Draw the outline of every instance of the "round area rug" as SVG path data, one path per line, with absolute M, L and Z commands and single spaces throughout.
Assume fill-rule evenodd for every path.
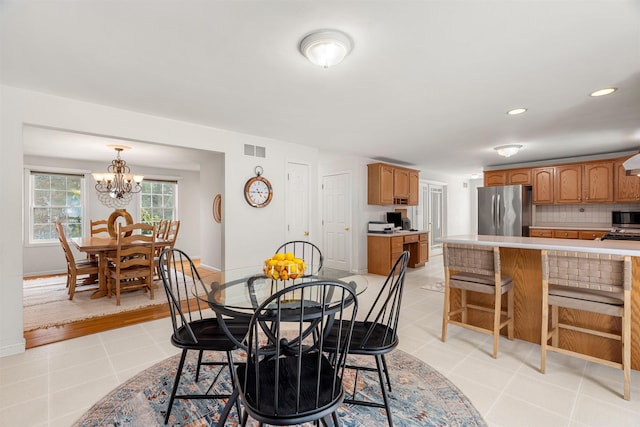
M 387 356 L 393 391 L 390 396 L 395 427 L 414 426 L 486 426 L 485 422 L 470 401 L 444 376 L 418 359 L 400 350 L 395 350 Z M 136 426 L 162 426 L 179 359 L 178 354 L 157 364 L 124 383 L 99 401 L 75 423 L 73 427 Z M 217 421 L 226 401 L 218 400 L 175 400 L 168 425 L 196 427 L 216 425 Z M 387 426 L 387 421 L 384 409 L 355 405 L 343 405 L 338 412 L 344 427 Z M 194 383 L 196 359 L 196 352 L 190 352 L 181 382 L 181 392 L 205 393 L 219 369 L 206 367 L 202 368 L 198 384 Z M 357 376 L 358 386 L 358 397 L 382 401 L 377 374 L 361 371 Z M 228 370 L 225 368 L 214 388 L 217 392 L 230 393 Z M 344 381 L 347 397 L 353 388 L 353 382 L 356 377 L 354 371 L 346 370 Z M 237 426 L 239 422 L 234 408 L 227 419 L 227 426 Z M 363 358 L 353 357 L 353 362 L 375 364 L 373 357 Z M 248 425 L 258 425 L 250 419 Z

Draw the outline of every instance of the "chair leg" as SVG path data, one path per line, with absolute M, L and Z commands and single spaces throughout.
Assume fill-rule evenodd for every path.
M 227 351 L 227 359 L 228 363 L 227 365 L 229 369 L 230 373 L 230 376 L 232 384 L 234 390 L 236 390 L 236 385 L 235 370 L 233 361 L 233 357 L 231 351 Z M 239 421 L 240 421 L 241 413 L 240 401 L 236 397 L 235 401 L 236 405 L 236 409 L 238 414 Z
M 541 331 L 541 363 L 540 370 L 544 375 L 546 368 L 546 359 L 548 340 L 548 330 L 549 326 L 548 321 L 549 312 L 548 301 L 548 295 L 543 288 L 542 299 L 542 308 Z
M 501 308 L 502 300 L 502 294 L 495 293 L 494 309 L 493 332 L 493 359 L 497 358 L 500 332 L 500 326 L 501 314 L 502 306 Z
M 514 289 L 510 289 L 507 293 L 507 315 L 509 320 L 507 332 L 508 334 L 508 339 L 513 340 L 514 338 L 514 322 L 515 324 L 514 317 Z
M 446 343 L 447 329 L 449 316 L 450 306 L 450 289 L 448 281 L 448 277 L 445 281 L 444 298 L 443 317 L 442 322 L 442 326 L 441 341 Z
M 551 308 L 551 315 L 552 321 L 551 319 L 552 327 L 551 331 L 552 337 L 552 344 L 555 348 L 559 346 L 559 309 L 557 305 L 553 305 Z
M 180 360 L 178 368 L 176 372 L 176 376 L 168 405 L 166 414 L 164 424 L 167 424 L 175 398 L 179 384 L 180 379 L 187 353 L 187 349 L 183 349 Z
M 468 313 L 467 304 L 467 291 L 463 289 L 461 289 L 461 299 L 462 315 L 461 322 L 467 324 L 468 322 L 467 317 Z
M 74 296 L 77 279 L 77 278 L 76 274 L 72 271 L 68 277 L 68 285 L 69 291 L 68 289 L 69 296 L 69 300 L 72 300 Z
M 386 411 L 388 422 L 389 427 L 393 427 L 392 415 L 389 404 L 386 388 L 384 385 L 382 367 L 382 359 L 380 355 L 376 355 L 375 358 L 382 394 Z
M 338 426 L 337 427 L 341 426 L 341 422 L 339 417 L 337 411 L 335 411 L 332 413 L 332 417 L 334 424 L 334 426 Z
M 244 427 L 246 426 L 248 418 L 248 414 L 245 410 L 243 414 L 241 426 Z
M 386 360 L 384 356 L 385 355 L 381 355 L 381 359 L 383 364 L 384 371 L 386 378 L 389 391 L 390 392 L 392 392 L 391 384 L 388 367 L 387 366 Z
M 236 407 L 239 408 L 238 395 L 239 397 L 239 390 L 235 385 L 233 391 L 226 404 L 221 414 L 216 427 L 224 427 L 227 420 L 232 407 L 236 404 Z M 238 413 L 239 422 L 242 423 L 242 419 L 243 415 L 240 410 Z
M 198 382 L 201 365 L 203 356 L 203 350 L 200 350 L 198 356 L 198 360 L 197 364 L 196 373 L 195 382 Z
M 631 360 L 631 308 L 630 291 L 625 291 L 625 297 L 622 322 L 622 360 L 624 376 L 624 400 L 630 400 L 630 384 L 631 374 L 630 370 Z

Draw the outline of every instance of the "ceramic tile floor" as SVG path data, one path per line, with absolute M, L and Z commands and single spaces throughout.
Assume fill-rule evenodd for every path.
M 434 256 L 424 269 L 409 270 L 403 302 L 400 348 L 436 368 L 458 386 L 471 400 L 490 426 L 501 427 L 534 426 L 640 426 L 640 372 L 632 371 L 632 400 L 628 402 L 620 398 L 623 381 L 621 371 L 553 353 L 549 353 L 547 371 L 544 375 L 539 372 L 539 346 L 524 342 L 501 339 L 498 360 L 491 357 L 491 340 L 489 336 L 450 326 L 447 343 L 440 342 L 442 293 L 421 289 L 424 284 L 439 282 L 443 277 L 441 256 Z M 169 342 L 170 326 L 168 318 L 154 321 L 31 349 L 22 354 L 0 358 L 0 426 L 66 427 L 70 425 L 95 402 L 116 386 L 146 368 L 176 352 Z M 361 306 L 367 306 L 375 292 L 376 285 L 384 278 L 370 275 L 370 289 L 360 296 Z

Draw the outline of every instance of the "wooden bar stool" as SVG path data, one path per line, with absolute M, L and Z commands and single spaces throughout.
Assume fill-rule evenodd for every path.
M 445 290 L 441 341 L 446 342 L 447 327 L 449 323 L 493 336 L 493 357 L 497 359 L 499 337 L 501 329 L 506 326 L 508 339 L 514 339 L 514 307 L 513 284 L 512 278 L 501 274 L 499 247 L 462 244 L 445 243 L 443 247 L 443 254 L 445 274 Z M 468 313 L 469 309 L 485 312 L 492 313 L 493 317 L 490 329 L 468 323 Z M 467 292 L 473 292 L 494 295 L 492 307 L 467 302 Z M 459 308 L 451 311 L 451 288 L 461 289 L 461 304 Z M 503 293 L 507 293 L 507 311 L 502 310 L 502 297 Z
M 627 256 L 568 251 L 550 251 L 542 250 L 542 289 L 541 372 L 545 373 L 547 351 L 552 351 L 623 370 L 624 374 L 624 399 L 630 400 L 631 322 L 631 295 L 632 281 L 631 258 Z M 561 347 L 560 330 L 571 331 L 593 335 L 621 342 L 621 362 L 614 361 L 582 353 L 575 350 Z M 604 324 L 597 329 L 588 327 L 578 323 L 580 317 L 571 315 L 559 316 L 559 307 L 570 309 L 581 310 L 621 318 L 620 330 L 607 329 Z M 551 306 L 551 325 L 549 325 L 549 306 Z

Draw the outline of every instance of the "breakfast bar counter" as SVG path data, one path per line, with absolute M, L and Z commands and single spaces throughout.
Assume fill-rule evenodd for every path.
M 640 242 L 634 241 L 604 240 L 606 241 L 478 235 L 460 235 L 441 238 L 442 243 L 452 243 L 496 246 L 500 248 L 501 264 L 502 273 L 511 276 L 514 282 L 515 314 L 515 338 L 539 344 L 541 339 L 542 303 L 542 277 L 541 250 L 565 250 L 631 256 L 632 263 L 631 348 L 632 369 L 640 370 Z M 595 356 L 620 361 L 621 343 L 599 337 L 586 335 L 579 332 L 567 331 L 561 341 L 563 346 L 589 353 Z M 586 325 L 599 325 L 602 329 L 620 330 L 620 319 L 595 313 L 572 310 L 566 310 L 561 316 L 570 316 Z M 492 320 L 481 313 L 470 315 L 469 321 L 486 326 Z M 491 300 L 485 295 L 474 295 L 475 302 L 491 305 Z M 459 295 L 452 291 L 452 305 L 459 304 Z

